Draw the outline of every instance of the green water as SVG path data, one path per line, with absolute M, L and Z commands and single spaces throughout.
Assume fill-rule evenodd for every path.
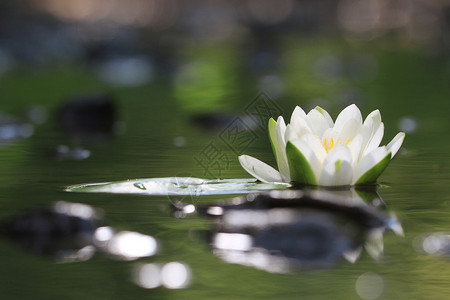
M 357 103 L 365 117 L 373 109 L 380 109 L 385 125 L 384 145 L 399 131 L 397 125 L 400 118 L 408 116 L 417 121 L 417 130 L 407 135 L 403 148 L 379 180 L 381 184 L 379 192 L 389 208 L 402 222 L 405 238 L 388 231 L 384 236 L 384 254 L 380 261 L 375 261 L 365 252 L 355 264 L 342 262 L 330 269 L 288 275 L 274 274 L 239 265 L 227 264 L 215 256 L 199 233 L 212 227 L 209 220 L 196 216 L 179 219 L 171 217 L 168 197 L 130 195 L 65 193 L 64 187 L 75 184 L 139 178 L 178 176 L 208 177 L 207 171 L 195 160 L 210 142 L 216 143 L 223 154 L 231 158 L 227 165 L 211 170 L 218 178 L 245 178 L 249 176 L 240 167 L 234 152 L 225 145 L 218 132 L 202 130 L 189 120 L 194 114 L 219 111 L 245 115 L 245 107 L 261 92 L 246 65 L 238 47 L 195 46 L 179 54 L 183 61 L 197 66 L 200 78 L 188 84 L 157 79 L 148 85 L 135 88 L 115 88 L 99 82 L 89 70 L 79 66 L 62 66 L 29 70 L 15 70 L 0 78 L 0 108 L 6 112 L 18 115 L 28 106 L 39 104 L 49 109 L 50 119 L 37 127 L 32 138 L 17 141 L 0 149 L 0 216 L 2 220 L 32 208 L 48 206 L 59 200 L 85 203 L 104 210 L 106 224 L 120 230 L 132 230 L 153 236 L 161 242 L 162 251 L 155 256 L 138 260 L 141 262 L 159 262 L 182 261 L 192 268 L 192 283 L 187 288 L 178 290 L 160 288 L 149 290 L 136 286 L 130 278 L 135 263 L 113 260 L 103 255 L 97 255 L 85 262 L 58 264 L 51 260 L 30 254 L 4 239 L 0 240 L 0 294 L 2 299 L 131 299 L 143 298 L 164 299 L 360 299 L 354 287 L 358 278 L 366 272 L 374 272 L 383 279 L 382 299 L 446 299 L 449 294 L 450 271 L 448 258 L 432 256 L 417 252 L 413 246 L 414 239 L 428 233 L 450 230 L 450 176 L 449 163 L 450 141 L 447 137 L 450 127 L 448 99 L 450 73 L 448 57 L 429 56 L 420 51 L 397 45 L 381 47 L 348 45 L 340 42 L 287 41 L 283 43 L 278 75 L 285 83 L 283 96 L 276 100 L 286 119 L 296 105 L 312 107 L 320 97 L 319 103 L 334 117 L 346 104 L 338 98 L 342 91 L 357 91 L 361 100 Z M 103 144 L 87 146 L 92 152 L 91 157 L 83 161 L 60 161 L 45 155 L 48 147 L 70 143 L 58 129 L 52 117 L 62 100 L 72 95 L 106 90 L 116 98 L 121 118 L 126 123 L 126 132 Z M 320 56 L 331 54 L 344 60 L 353 54 L 371 54 L 377 63 L 377 75 L 373 80 L 363 81 L 346 76 L 323 82 L 314 75 L 314 63 Z M 274 164 L 268 139 L 262 131 L 257 131 L 255 140 L 245 149 L 245 153 Z M 213 203 L 224 196 L 201 196 L 198 203 Z M 186 142 L 180 147 L 174 146 L 174 138 L 183 136 Z

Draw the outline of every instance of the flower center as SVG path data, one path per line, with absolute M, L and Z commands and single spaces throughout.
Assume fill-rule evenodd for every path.
M 342 144 L 342 141 L 338 141 L 336 144 L 331 136 L 331 138 L 329 138 L 329 142 L 327 142 L 327 138 L 325 137 L 324 136 L 322 143 L 323 146 L 327 153 L 336 145 Z M 344 144 L 347 145 L 351 142 L 350 141 L 348 138 Z

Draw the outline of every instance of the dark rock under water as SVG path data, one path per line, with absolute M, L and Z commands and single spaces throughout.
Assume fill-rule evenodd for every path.
M 62 106 L 58 112 L 57 119 L 61 129 L 72 139 L 92 141 L 97 141 L 106 139 L 114 134 L 118 118 L 118 111 L 114 100 L 111 96 L 100 94 L 96 95 L 88 95 L 71 98 Z
M 93 217 L 75 215 L 69 212 L 63 212 L 53 208 L 47 209 L 37 209 L 14 217 L 2 223 L 0 227 L 2 235 L 8 238 L 23 248 L 35 254 L 47 257 L 58 257 L 63 253 L 80 250 L 84 247 L 92 244 L 92 236 L 98 226 L 98 220 Z

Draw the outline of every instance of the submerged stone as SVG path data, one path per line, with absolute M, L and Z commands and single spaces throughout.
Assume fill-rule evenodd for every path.
M 67 101 L 61 108 L 58 113 L 58 122 L 62 130 L 68 134 L 71 138 L 79 140 L 97 141 L 106 139 L 114 134 L 117 127 L 117 108 L 113 98 L 107 95 L 87 95 L 73 98 Z

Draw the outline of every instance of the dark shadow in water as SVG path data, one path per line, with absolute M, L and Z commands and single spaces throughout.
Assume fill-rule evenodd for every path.
M 358 259 L 363 249 L 375 259 L 379 259 L 383 251 L 383 234 L 386 229 L 391 229 L 399 235 L 403 234 L 401 226 L 395 216 L 383 210 L 383 202 L 376 192 L 364 193 L 364 201 L 356 190 L 336 191 L 299 191 L 285 190 L 259 194 L 251 194 L 244 197 L 232 199 L 228 202 L 199 208 L 200 214 L 213 217 L 216 223 L 210 234 L 209 240 L 213 253 L 225 261 L 250 266 L 271 272 L 286 273 L 300 270 L 330 268 L 342 259 L 353 263 Z
M 117 129 L 118 123 L 118 110 L 116 106 L 115 101 L 112 97 L 102 94 L 95 94 L 91 95 L 87 94 L 69 99 L 59 110 L 57 117 L 60 128 L 66 133 L 68 137 L 75 141 L 80 142 L 98 143 L 104 141 L 113 136 Z
M 115 134 L 121 133 L 125 130 L 124 123 L 118 121 L 118 108 L 114 98 L 105 94 L 84 94 L 86 95 L 76 96 L 66 100 L 58 110 L 56 116 L 58 128 L 65 134 L 71 145 L 59 145 L 50 147 L 47 151 L 47 155 L 58 160 L 72 160 L 79 161 L 89 158 L 91 153 L 90 150 L 84 148 L 85 146 L 102 145 L 109 141 Z
M 110 226 L 101 226 L 103 212 L 86 204 L 58 201 L 51 208 L 43 209 L 36 209 L 14 217 L 1 223 L 0 227 L 2 235 L 29 252 L 61 262 L 85 261 L 93 257 L 97 251 L 106 254 L 111 258 L 128 261 L 151 256 L 157 253 L 159 246 L 157 240 L 151 236 L 131 231 L 121 231 L 117 232 Z
M 102 211 L 85 204 L 59 201 L 51 207 L 46 209 L 37 209 L 17 216 L 0 224 L 0 234 L 30 253 L 43 257 L 52 259 L 59 263 L 76 262 L 89 260 L 98 252 L 105 254 L 109 257 L 117 260 L 130 261 L 152 256 L 159 252 L 159 242 L 151 236 L 131 231 L 122 231 L 116 232 L 112 227 L 100 225 L 102 221 Z M 169 289 L 181 289 L 189 286 L 191 279 L 191 268 L 183 262 L 173 261 L 169 262 L 141 263 L 135 264 L 132 271 L 132 279 L 135 284 L 146 289 L 151 289 L 163 286 Z
M 60 261 L 68 259 L 77 255 L 77 252 L 81 251 L 78 256 L 91 254 L 95 251 L 92 246 L 92 238 L 100 220 L 95 210 L 88 205 L 62 202 L 57 202 L 51 208 L 41 209 L 35 209 L 7 220 L 1 224 L 1 233 L 22 248 L 27 250 L 32 253 L 45 257 L 50 257 Z M 78 258 L 83 259 L 88 258 L 86 256 Z

